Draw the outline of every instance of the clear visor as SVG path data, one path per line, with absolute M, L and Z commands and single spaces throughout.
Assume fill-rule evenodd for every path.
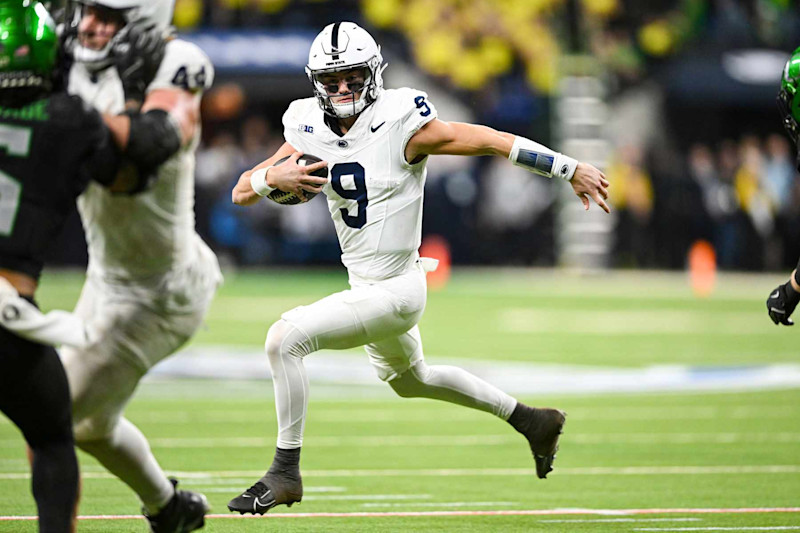
M 336 69 L 318 70 L 312 72 L 312 77 L 315 87 L 320 95 L 329 98 L 332 103 L 336 103 L 345 101 L 356 100 L 358 93 L 362 93 L 362 98 L 364 89 L 371 83 L 371 79 L 370 70 L 365 63 L 343 69 L 340 67 Z

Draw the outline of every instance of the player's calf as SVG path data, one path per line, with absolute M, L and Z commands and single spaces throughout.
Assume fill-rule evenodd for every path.
M 520 401 L 507 421 L 527 439 L 536 465 L 537 476 L 541 479 L 546 478 L 547 474 L 553 470 L 553 463 L 555 459 L 559 440 L 565 421 L 566 413 L 558 409 L 546 408 L 535 408 L 524 405 Z

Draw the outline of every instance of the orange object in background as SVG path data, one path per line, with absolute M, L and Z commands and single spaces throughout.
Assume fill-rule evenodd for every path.
M 432 272 L 427 272 L 427 285 L 429 290 L 440 290 L 445 287 L 450 277 L 451 269 L 451 260 L 449 243 L 442 237 L 438 235 L 430 235 L 424 239 L 419 250 L 420 256 L 433 258 L 439 261 L 437 270 Z
M 716 256 L 715 251 L 712 245 L 706 241 L 702 240 L 698 240 L 691 246 L 688 256 L 689 277 L 692 289 L 696 296 L 701 297 L 709 297 L 715 288 L 716 274 Z

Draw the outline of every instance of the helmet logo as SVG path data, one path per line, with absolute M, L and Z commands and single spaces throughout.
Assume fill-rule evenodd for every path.
M 326 50 L 323 44 L 323 50 L 327 55 L 331 55 L 333 60 L 339 60 L 339 54 L 344 53 L 347 49 L 350 39 L 348 34 L 340 31 L 341 22 L 337 22 L 333 26 L 331 33 L 330 49 Z
M 30 47 L 27 45 L 22 45 L 15 50 L 14 55 L 17 58 L 27 57 L 30 52 Z

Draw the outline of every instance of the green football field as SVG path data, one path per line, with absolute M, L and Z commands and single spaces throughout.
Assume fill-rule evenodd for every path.
M 269 378 L 254 370 L 250 380 L 177 379 L 164 372 L 145 382 L 128 410 L 128 416 L 150 438 L 154 452 L 168 473 L 180 479 L 182 487 L 205 493 L 212 507 L 206 531 L 737 531 L 800 530 L 800 398 L 798 329 L 774 327 L 765 313 L 764 298 L 783 276 L 723 275 L 710 298 L 695 298 L 683 274 L 618 272 L 579 277 L 565 272 L 476 270 L 457 273 L 445 290 L 430 293 L 421 328 L 428 362 L 463 360 L 466 365 L 495 365 L 501 369 L 557 369 L 585 380 L 560 389 L 557 382 L 541 395 L 533 389 L 515 394 L 530 404 L 558 406 L 569 413 L 555 470 L 546 481 L 536 479 L 525 441 L 504 422 L 487 414 L 429 400 L 398 399 L 381 383 L 313 382 L 302 462 L 305 490 L 304 502 L 289 509 L 280 506 L 264 517 L 245 518 L 227 513 L 226 501 L 252 484 L 270 464 L 277 426 Z M 220 353 L 261 349 L 267 327 L 284 311 L 347 287 L 343 272 L 230 273 L 204 328 L 182 360 L 191 366 L 193 349 L 205 349 Z M 84 488 L 80 532 L 146 532 L 133 492 L 81 453 Z M 15 427 L 0 417 L 0 532 L 36 531 L 24 444 Z M 38 296 L 43 308 L 71 308 L 80 290 L 80 274 L 46 275 Z M 583 392 L 596 389 L 593 377 L 621 384 L 616 392 Z

